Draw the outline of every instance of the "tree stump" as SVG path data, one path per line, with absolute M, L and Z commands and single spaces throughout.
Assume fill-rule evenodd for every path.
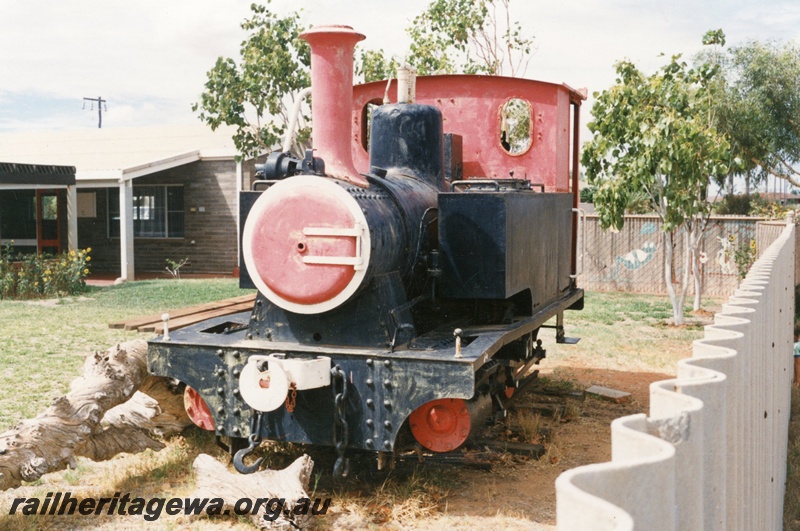
M 249 516 L 250 520 L 260 528 L 279 529 L 292 529 L 303 528 L 310 518 L 310 514 L 294 514 L 295 505 L 299 500 L 308 499 L 307 490 L 314 464 L 308 455 L 301 456 L 288 467 L 282 470 L 266 470 L 244 475 L 229 471 L 225 466 L 207 454 L 200 454 L 193 463 L 198 489 L 190 496 L 195 499 L 222 499 L 229 511 L 236 508 L 237 501 L 247 499 L 253 503 Z M 268 501 L 277 499 L 282 500 L 280 508 L 274 503 L 271 507 Z M 256 510 L 260 498 L 262 502 Z

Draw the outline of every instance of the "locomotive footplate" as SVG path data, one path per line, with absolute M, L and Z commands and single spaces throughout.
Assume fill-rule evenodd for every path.
M 263 439 L 330 446 L 341 442 L 341 421 L 345 420 L 346 448 L 383 452 L 395 450 L 398 432 L 413 411 L 432 401 L 451 399 L 473 400 L 482 376 L 502 362 L 503 348 L 531 337 L 548 320 L 566 309 L 582 304 L 584 291 L 576 289 L 537 311 L 534 316 L 516 319 L 509 323 L 483 326 L 464 326 L 456 338 L 452 328 L 435 329 L 407 344 L 392 349 L 351 348 L 278 342 L 259 338 L 248 338 L 247 330 L 236 325 L 248 323 L 250 312 L 212 319 L 169 333 L 169 338 L 159 337 L 149 341 L 148 368 L 152 374 L 176 379 L 186 384 L 205 405 L 214 423 L 204 425 L 220 436 L 244 439 L 250 436 L 255 411 L 262 411 L 259 436 Z M 527 366 L 531 361 L 522 359 L 518 364 Z M 448 333 L 451 341 L 443 340 Z

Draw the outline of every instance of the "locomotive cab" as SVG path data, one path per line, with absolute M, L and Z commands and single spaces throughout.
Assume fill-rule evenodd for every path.
M 374 106 L 386 89 L 386 81 L 352 87 L 352 51 L 361 35 L 345 27 L 321 27 L 303 34 L 312 46 L 313 149 L 302 161 L 282 152 L 268 157 L 264 177 L 240 197 L 242 266 L 241 286 L 259 290 L 253 311 L 236 316 L 238 326 L 220 335 L 219 319 L 195 325 L 150 342 L 149 370 L 185 382 L 187 411 L 198 426 L 241 444 L 248 437 L 251 446 L 238 452 L 234 463 L 242 473 L 254 470 L 241 460 L 262 439 L 335 446 L 338 454 L 336 473 L 346 473 L 347 451 L 360 450 L 389 454 L 403 449 L 401 433 L 410 433 L 412 443 L 435 453 L 459 448 L 478 427 L 484 411 L 503 407 L 515 388 L 537 376 L 533 368 L 545 356 L 537 331 L 555 316 L 558 340 L 563 342 L 563 311 L 583 307 L 583 291 L 576 286 L 577 125 L 582 95 L 564 85 L 488 76 L 432 76 L 393 86 L 399 103 Z M 513 149 L 498 113 L 512 100 L 523 100 L 528 117 L 528 142 Z

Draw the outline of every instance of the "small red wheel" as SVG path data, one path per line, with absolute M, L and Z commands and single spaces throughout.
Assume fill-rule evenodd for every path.
M 211 431 L 215 431 L 215 424 L 212 415 L 208 406 L 199 393 L 190 386 L 186 386 L 184 394 L 184 407 L 193 423 L 200 428 L 206 430 Z
M 424 447 L 435 452 L 447 452 L 458 448 L 467 438 L 470 432 L 471 422 L 470 415 L 466 403 L 463 399 L 438 399 L 427 403 L 416 409 L 409 417 L 409 425 L 415 439 Z

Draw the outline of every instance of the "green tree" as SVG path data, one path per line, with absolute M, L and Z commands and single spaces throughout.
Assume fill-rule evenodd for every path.
M 757 182 L 771 175 L 787 180 L 795 186 L 800 186 L 800 171 L 796 167 L 800 159 L 800 48 L 793 44 L 763 43 L 753 41 L 737 47 L 733 47 L 722 63 L 724 88 L 716 104 L 718 128 L 729 136 L 733 149 L 743 161 L 742 170 L 753 176 Z
M 359 57 L 355 65 L 355 75 L 361 78 L 364 82 L 368 82 L 392 78 L 397 70 L 401 65 L 395 58 L 387 58 L 383 49 L 379 50 L 361 50 L 357 48 Z
M 284 136 L 295 93 L 310 85 L 310 51 L 307 43 L 298 37 L 303 30 L 298 13 L 294 12 L 284 17 L 279 17 L 265 6 L 251 4 L 252 16 L 241 24 L 242 29 L 250 33 L 240 46 L 240 60 L 238 64 L 234 59 L 219 57 L 215 65 L 207 74 L 208 78 L 199 103 L 193 104 L 192 109 L 199 112 L 199 118 L 214 130 L 223 124 L 235 126 L 237 130 L 233 138 L 236 147 L 245 158 L 254 157 L 273 148 Z M 309 136 L 307 128 L 297 137 L 300 144 Z
M 580 191 L 580 203 L 594 203 L 594 196 L 597 189 L 593 186 L 585 185 Z
M 240 25 L 249 34 L 241 44 L 239 60 L 221 57 L 207 74 L 208 79 L 199 102 L 193 104 L 192 109 L 199 112 L 199 118 L 214 130 L 223 124 L 235 126 L 236 132 L 233 139 L 243 157 L 254 157 L 275 147 L 285 135 L 289 115 L 297 93 L 310 84 L 310 49 L 299 36 L 305 28 L 297 11 L 281 17 L 267 6 L 251 4 L 252 16 Z M 510 21 L 509 0 L 433 0 L 426 10 L 412 21 L 406 31 L 414 41 L 406 59 L 410 65 L 416 67 L 420 75 L 455 72 L 500 74 L 507 68 L 513 76 L 523 72 L 533 47 L 533 39 L 525 36 L 519 23 Z M 364 81 L 392 78 L 400 62 L 396 59 L 387 57 L 383 50 L 365 50 L 358 47 L 355 74 Z M 310 130 L 302 127 L 293 147 L 296 154 L 302 155 Z M 304 124 L 309 118 L 304 114 L 301 118 Z M 514 124 L 525 126 L 519 119 Z
M 534 49 L 534 38 L 526 34 L 519 21 L 511 21 L 510 0 L 432 0 L 425 10 L 405 29 L 412 41 L 404 61 L 421 75 L 450 74 L 456 73 L 523 76 Z M 392 78 L 400 63 L 396 58 L 386 58 L 384 51 L 369 50 L 361 52 L 356 72 L 367 81 Z
M 712 82 L 718 68 L 704 64 L 700 69 L 691 69 L 677 56 L 653 75 L 646 76 L 627 60 L 616 64 L 617 79 L 614 87 L 594 95 L 596 100 L 591 113 L 594 119 L 588 125 L 595 137 L 584 145 L 582 160 L 590 184 L 597 187 L 594 200 L 602 227 L 623 227 L 625 209 L 631 197 L 642 192 L 647 195 L 651 209 L 662 219 L 665 279 L 676 326 L 685 323 L 684 305 L 690 284 L 690 273 L 694 272 L 696 293 L 695 305 L 698 309 L 701 292 L 698 251 L 710 210 L 705 194 L 710 179 L 727 175 L 730 165 L 729 141 L 712 126 L 711 104 L 715 90 Z M 683 239 L 684 255 L 681 280 L 678 280 L 674 249 L 679 238 Z
M 514 77 L 523 75 L 534 49 L 534 37 L 526 35 L 519 21 L 512 21 L 510 11 L 510 0 L 433 0 L 424 12 L 416 17 L 406 30 L 412 41 L 407 60 L 421 75 L 446 74 L 459 72 L 471 74 L 480 73 L 495 75 L 507 74 Z

